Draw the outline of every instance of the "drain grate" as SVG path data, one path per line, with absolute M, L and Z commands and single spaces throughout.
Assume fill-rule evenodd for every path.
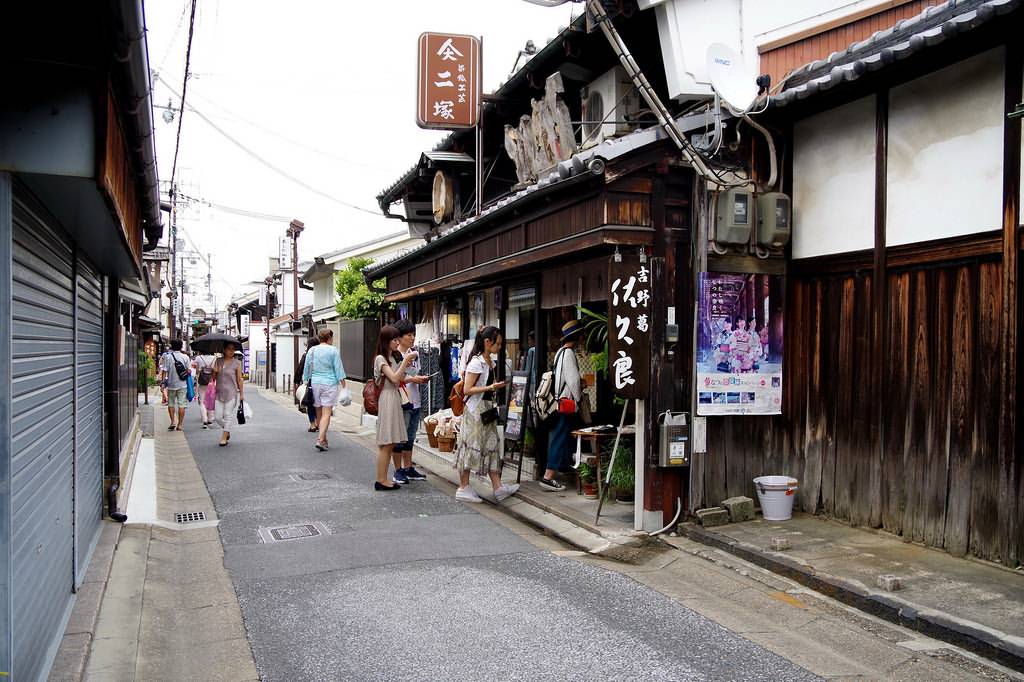
M 330 534 L 322 523 L 314 522 L 267 528 L 259 528 L 259 535 L 264 543 L 304 539 Z
M 187 523 L 201 521 L 205 521 L 206 519 L 205 512 L 187 512 L 183 513 L 175 513 L 175 519 L 177 523 Z
M 301 480 L 305 481 L 309 481 L 326 480 L 331 478 L 329 474 L 323 473 L 307 473 L 303 474 L 299 474 L 298 477 Z

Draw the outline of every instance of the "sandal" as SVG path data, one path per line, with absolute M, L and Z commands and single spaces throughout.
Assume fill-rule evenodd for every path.
M 307 430 L 307 432 L 313 433 L 318 431 L 319 430 L 315 427 L 309 427 Z

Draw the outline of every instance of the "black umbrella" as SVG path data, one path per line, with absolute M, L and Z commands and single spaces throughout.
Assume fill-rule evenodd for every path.
M 209 333 L 198 338 L 191 342 L 190 347 L 192 351 L 202 354 L 211 354 L 222 352 L 226 343 L 233 343 L 238 351 L 242 351 L 242 342 L 238 337 L 221 333 Z

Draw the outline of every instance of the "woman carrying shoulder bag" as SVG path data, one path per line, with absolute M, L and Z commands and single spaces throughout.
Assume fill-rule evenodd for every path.
M 214 375 L 213 380 L 216 384 L 216 392 L 215 413 L 216 421 L 222 426 L 222 435 L 219 443 L 221 447 L 228 445 L 231 428 L 236 422 L 236 416 L 241 400 L 244 400 L 244 385 L 242 373 L 242 364 L 235 355 L 237 349 L 235 344 L 229 342 L 224 345 L 223 358 L 218 358 L 214 364 Z
M 547 463 L 543 478 L 538 482 L 543 491 L 562 491 L 566 487 L 555 478 L 559 468 L 566 465 L 572 449 L 571 433 L 576 411 L 582 398 L 581 379 L 574 347 L 585 327 L 579 320 L 571 320 L 562 326 L 562 345 L 556 354 L 553 373 L 554 393 L 559 403 L 555 418 L 555 423 L 550 436 Z
M 402 407 L 403 399 L 398 387 L 405 381 L 408 369 L 418 356 L 418 352 L 412 349 L 404 358 L 399 351 L 400 339 L 400 331 L 393 326 L 388 325 L 381 328 L 378 339 L 373 365 L 373 379 L 380 388 L 378 399 L 376 479 L 374 485 L 375 491 L 393 491 L 402 487 L 396 482 L 389 480 L 388 471 L 394 447 L 405 442 L 407 437 L 407 429 Z
M 351 401 L 347 396 L 346 377 L 338 349 L 333 346 L 333 332 L 328 327 L 319 331 L 318 336 L 320 343 L 307 351 L 303 375 L 303 381 L 311 385 L 318 422 L 319 435 L 314 447 L 321 452 L 328 450 L 328 430 L 334 406 L 339 403 L 344 405 Z M 339 402 L 339 390 L 342 394 Z
M 304 394 L 302 400 L 309 423 L 308 432 L 318 432 L 318 424 L 317 411 L 314 404 L 311 385 L 303 379 L 308 396 Z M 305 377 L 305 367 L 308 355 L 311 349 L 320 344 L 318 336 L 311 336 L 307 341 L 307 349 L 300 358 L 293 377 Z
M 455 496 L 458 500 L 474 503 L 483 502 L 470 484 L 470 472 L 474 469 L 489 476 L 496 500 L 500 502 L 519 490 L 518 484 L 503 485 L 501 479 L 500 443 L 497 428 L 497 411 L 494 401 L 494 391 L 504 386 L 504 381 L 491 382 L 495 369 L 492 354 L 497 354 L 502 347 L 503 337 L 498 327 L 488 326 L 478 331 L 468 359 L 464 379 L 464 393 L 466 401 L 455 464 L 460 476 L 460 485 Z

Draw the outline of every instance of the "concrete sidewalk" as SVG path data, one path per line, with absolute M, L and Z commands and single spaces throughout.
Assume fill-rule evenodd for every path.
M 259 679 L 246 636 L 235 591 L 224 565 L 223 550 L 218 533 L 216 512 L 183 433 L 168 432 L 166 410 L 155 410 L 155 447 L 141 452 L 129 501 L 129 521 L 123 526 L 95 629 L 84 679 L 117 681 L 169 679 L 254 680 Z M 206 521 L 179 523 L 175 518 L 178 513 L 204 514 Z
M 882 531 L 854 527 L 810 515 L 798 514 L 786 522 L 756 520 L 707 528 L 685 523 L 679 529 L 692 539 L 726 551 L 864 611 L 975 652 L 1017 670 L 1024 671 L 1024 573 L 909 543 Z M 892 592 L 879 586 L 880 575 L 899 577 L 901 588 Z M 772 538 L 785 538 L 790 544 L 789 550 L 771 551 Z

